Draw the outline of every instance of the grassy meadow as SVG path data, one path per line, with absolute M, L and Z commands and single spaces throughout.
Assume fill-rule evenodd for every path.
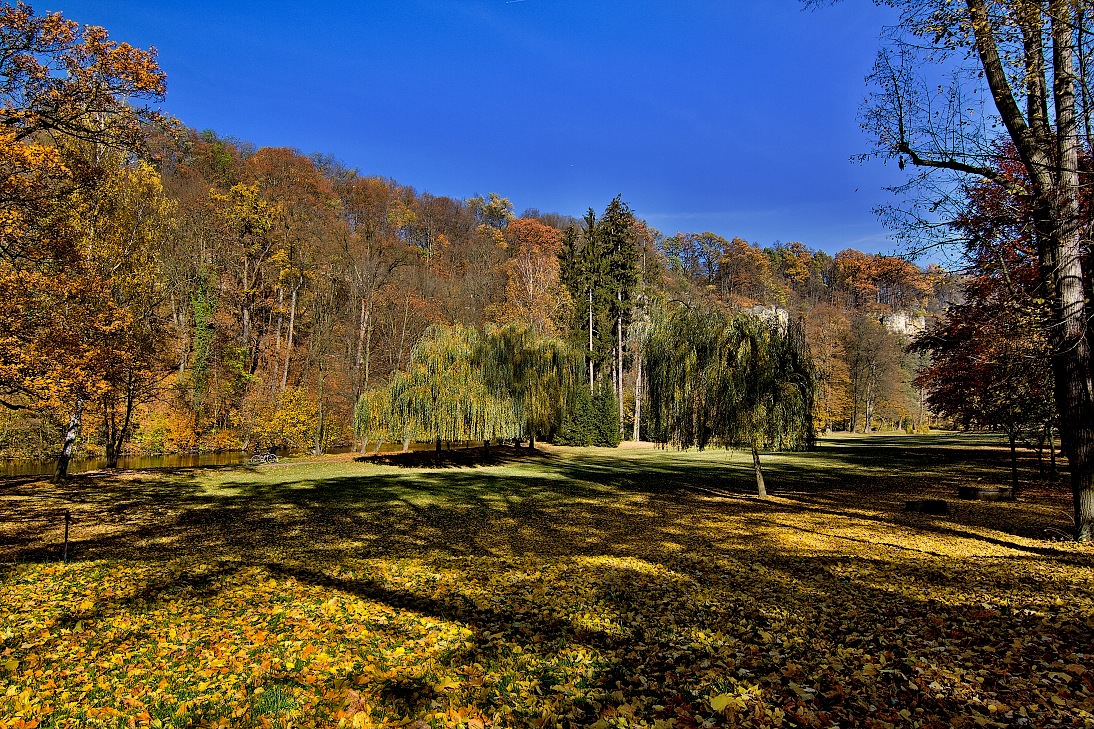
M 62 487 L 26 478 L 0 481 L 0 727 L 531 727 L 864 726 L 869 727 L 1094 726 L 1094 551 L 1065 541 L 1071 515 L 1067 486 L 1036 481 L 1013 503 L 957 501 L 957 485 L 1008 483 L 1007 451 L 994 436 L 937 435 L 824 438 L 815 452 L 764 456 L 770 499 L 756 499 L 750 456 L 739 452 L 541 448 L 537 453 L 494 448 L 489 465 L 413 468 L 336 456 L 263 466 L 87 474 Z M 940 516 L 904 512 L 905 500 L 945 497 L 952 511 Z M 72 514 L 68 564 L 61 563 L 65 511 Z

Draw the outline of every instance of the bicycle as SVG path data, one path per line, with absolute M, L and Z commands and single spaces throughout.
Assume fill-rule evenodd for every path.
M 269 463 L 276 464 L 278 461 L 277 455 L 271 452 L 269 453 L 259 454 L 257 453 L 253 455 L 250 460 L 251 464 L 256 465 Z

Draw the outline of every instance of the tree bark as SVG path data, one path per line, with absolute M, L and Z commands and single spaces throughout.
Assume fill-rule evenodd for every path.
M 293 344 L 297 294 L 299 287 L 299 283 L 293 287 L 290 298 L 290 313 L 286 341 L 286 348 L 283 371 L 280 383 L 280 388 L 282 392 L 286 389 Z
M 1032 183 L 1034 223 L 1043 282 L 1052 299 L 1055 400 L 1059 415 L 1062 451 L 1068 456 L 1077 541 L 1094 540 L 1094 378 L 1092 374 L 1091 341 L 1086 329 L 1087 319 L 1080 231 L 1078 155 L 1079 144 L 1075 98 L 1076 66 L 1073 36 L 1078 10 L 1071 0 L 1050 0 L 1047 15 L 1051 23 L 1052 51 L 1052 98 L 1056 124 L 1055 134 L 1050 134 L 1038 96 L 1047 85 L 1038 80 L 1026 89 L 1034 91 L 1027 121 L 1017 103 L 994 36 L 995 30 L 985 0 L 966 0 L 977 52 L 996 107 Z M 994 170 L 971 167 L 951 159 L 927 160 L 911 153 L 913 164 L 978 174 L 1007 186 Z M 1026 19 L 1027 55 L 1042 51 L 1041 40 L 1032 36 L 1041 33 L 1043 19 L 1040 3 Z M 1044 73 L 1041 58 L 1025 58 L 1026 72 Z M 898 150 L 908 152 L 909 146 L 903 139 Z
M 754 465 L 758 496 L 765 499 L 768 495 L 765 486 L 763 474 L 761 466 L 759 453 L 757 444 L 753 441 L 751 448 Z
M 79 431 L 84 403 L 83 398 L 77 398 L 69 424 L 66 429 L 63 446 L 57 462 L 54 478 L 54 483 L 61 483 L 67 481 L 69 476 L 68 469 Z
M 243 259 L 243 265 L 241 277 L 242 290 L 241 315 L 242 322 L 241 341 L 241 346 L 249 350 L 250 346 L 251 328 L 251 316 L 252 318 L 249 288 L 251 284 L 249 273 L 249 258 L 245 255 Z
M 126 397 L 126 410 L 121 429 L 111 429 L 106 446 L 107 468 L 117 468 L 121 452 L 131 423 L 135 402 L 134 383 L 132 374 L 130 374 L 127 382 Z
M 616 324 L 617 332 L 617 381 L 616 396 L 618 401 L 619 423 L 619 434 L 622 438 L 624 431 L 624 414 L 623 391 L 623 348 L 622 325 L 622 295 L 621 291 L 617 291 L 617 301 L 619 309 L 617 313 L 617 320 Z
M 1079 200 L 1078 148 L 1079 144 L 1075 106 L 1075 80 L 1072 5 L 1068 0 L 1052 0 L 1049 13 L 1052 19 L 1054 94 L 1056 116 L 1057 184 L 1052 198 L 1054 227 L 1051 245 L 1050 273 L 1053 285 L 1056 341 L 1054 363 L 1057 405 L 1060 416 L 1062 442 L 1069 461 L 1075 516 L 1075 536 L 1080 541 L 1094 540 L 1094 379 L 1091 368 L 1091 343 L 1088 331 L 1081 238 L 1081 217 Z
M 364 365 L 366 349 L 365 343 L 366 333 L 370 326 L 370 313 L 366 297 L 362 297 L 360 303 L 360 310 L 358 320 L 356 347 L 353 372 L 354 400 L 367 388 L 367 376 L 362 382 L 361 371 Z
M 1059 475 L 1057 465 L 1055 445 L 1055 439 L 1053 431 L 1053 426 L 1050 424 L 1048 428 L 1048 442 L 1050 457 L 1050 476 L 1054 482 L 1055 482 Z
M 633 430 L 633 440 L 637 442 L 641 440 L 640 422 L 641 422 L 642 382 L 642 353 L 640 350 L 636 356 L 636 369 L 635 396 L 635 408 Z
M 594 374 L 593 351 L 593 314 L 592 307 L 593 299 L 592 290 L 590 287 L 588 295 L 588 320 L 589 342 L 589 379 L 590 395 L 594 394 Z

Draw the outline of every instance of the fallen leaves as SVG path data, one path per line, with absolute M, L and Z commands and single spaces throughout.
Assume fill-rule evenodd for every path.
M 595 727 L 836 726 L 1094 726 L 1094 649 L 1089 628 L 1094 612 L 1094 578 L 1088 553 L 1051 550 L 992 531 L 981 553 L 959 553 L 979 538 L 970 526 L 887 524 L 855 499 L 822 512 L 784 497 L 761 503 L 691 495 L 534 491 L 508 470 L 512 491 L 496 484 L 442 503 L 425 482 L 405 510 L 405 542 L 386 538 L 373 550 L 336 548 L 317 536 L 349 510 L 346 500 L 276 528 L 316 538 L 253 551 L 247 542 L 158 560 L 112 557 L 63 565 L 41 561 L 8 564 L 0 575 L 0 727 L 467 727 Z M 343 527 L 364 532 L 374 520 L 396 514 L 384 503 L 351 502 L 356 516 Z M 275 510 L 257 498 L 245 512 L 232 503 L 234 517 L 259 520 Z M 196 541 L 225 535 L 214 526 L 189 526 Z M 303 491 L 319 504 L 336 496 Z M 478 469 L 474 479 L 490 479 L 491 469 Z M 483 506 L 484 491 L 502 505 Z M 795 547 L 795 529 L 810 536 Z M 885 530 L 886 545 L 872 537 Z

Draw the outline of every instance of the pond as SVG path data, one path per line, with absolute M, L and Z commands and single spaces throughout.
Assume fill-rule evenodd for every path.
M 232 465 L 249 462 L 251 453 L 238 451 L 192 454 L 176 454 L 153 456 L 138 456 L 121 458 L 118 465 L 120 469 L 176 468 L 222 465 Z M 52 474 L 55 468 L 55 461 L 49 460 L 9 459 L 0 461 L 0 477 L 10 477 Z M 78 473 L 97 470 L 107 467 L 104 459 L 74 459 L 70 462 L 69 473 Z
M 213 453 L 185 454 L 172 454 L 153 456 L 134 456 L 119 459 L 118 468 L 124 470 L 166 468 L 184 468 L 249 464 L 252 453 L 248 451 L 224 451 Z M 55 469 L 55 460 L 8 459 L 0 461 L 0 478 L 45 475 L 51 475 Z M 73 474 L 107 468 L 105 459 L 72 459 L 68 471 Z M 383 444 L 382 453 L 402 451 L 402 444 Z M 349 453 L 352 449 L 347 446 L 329 448 L 326 453 L 330 454 Z M 428 443 L 416 443 L 411 445 L 411 450 L 427 449 L 433 446 Z M 368 453 L 374 452 L 374 445 L 369 445 Z M 278 452 L 279 456 L 284 457 L 289 454 Z

